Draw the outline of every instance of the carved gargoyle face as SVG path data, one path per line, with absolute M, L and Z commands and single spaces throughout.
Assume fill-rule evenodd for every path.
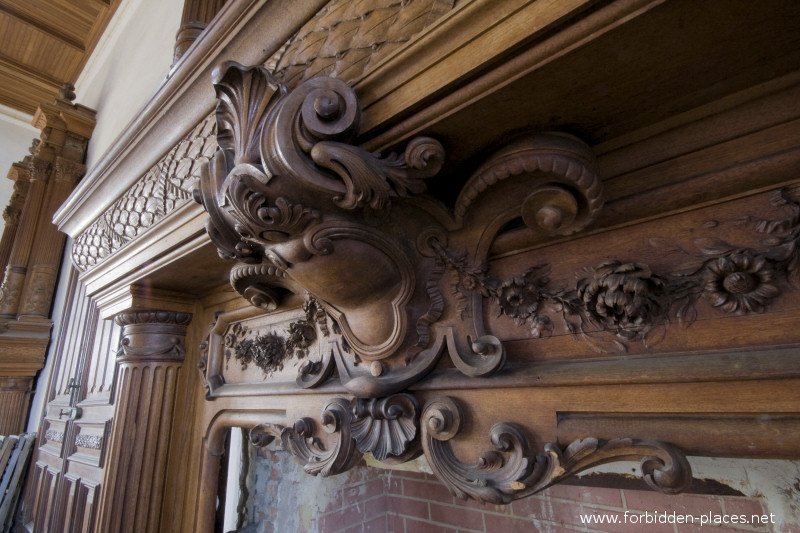
M 231 284 L 254 305 L 269 311 L 278 307 L 282 291 L 314 295 L 338 326 L 342 340 L 335 349 L 341 380 L 359 396 L 375 396 L 397 391 L 419 379 L 432 368 L 446 345 L 458 368 L 471 375 L 489 375 L 502 365 L 505 356 L 501 343 L 483 330 L 480 292 L 475 290 L 468 319 L 457 302 L 449 302 L 454 275 L 447 248 L 464 249 L 474 264 L 483 264 L 494 234 L 511 219 L 520 217 L 530 226 L 552 233 L 570 233 L 584 226 L 600 208 L 600 188 L 587 147 L 575 138 L 558 134 L 542 135 L 507 147 L 468 180 L 452 214 L 435 202 L 414 200 L 426 190 L 425 180 L 438 173 L 445 157 L 441 143 L 423 136 L 410 141 L 403 153 L 382 157 L 353 145 L 360 115 L 356 94 L 344 81 L 328 78 L 310 79 L 289 93 L 264 69 L 225 63 L 213 72 L 218 101 L 216 112 L 219 150 L 202 173 L 198 198 L 209 212 L 208 233 L 223 257 L 238 260 L 231 272 Z

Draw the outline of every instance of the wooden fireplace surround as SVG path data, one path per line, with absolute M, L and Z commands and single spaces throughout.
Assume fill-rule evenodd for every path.
M 392 466 L 423 454 L 436 476 L 458 496 L 501 504 L 526 496 L 599 463 L 637 459 L 646 482 L 658 491 L 679 492 L 692 480 L 688 456 L 800 458 L 800 334 L 800 144 L 800 8 L 786 2 L 592 1 L 348 2 L 229 0 L 209 27 L 177 62 L 173 74 L 57 213 L 56 224 L 74 239 L 73 259 L 103 315 L 123 325 L 120 369 L 178 368 L 163 394 L 171 394 L 173 417 L 155 433 L 126 423 L 119 403 L 106 457 L 135 461 L 122 436 L 158 440 L 164 447 L 155 505 L 182 510 L 159 519 L 163 531 L 211 531 L 224 435 L 230 427 L 245 427 L 257 446 L 277 438 L 316 476 L 348 470 L 365 454 Z M 108 510 L 125 497 L 124 481 L 105 486 L 99 505 L 101 525 L 113 522 Z M 190 171 L 179 168 L 187 153 L 199 164 Z M 117 402 L 152 401 L 132 393 Z

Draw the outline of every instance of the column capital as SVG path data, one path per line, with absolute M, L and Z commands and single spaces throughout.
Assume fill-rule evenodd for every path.
M 185 351 L 184 340 L 187 327 L 192 317 L 190 313 L 160 310 L 132 310 L 121 312 L 115 316 L 115 322 L 123 328 L 117 360 L 121 363 L 156 362 L 180 362 L 184 359 Z

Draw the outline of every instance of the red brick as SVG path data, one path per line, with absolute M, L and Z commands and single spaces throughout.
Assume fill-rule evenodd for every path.
M 598 487 L 592 487 L 569 485 L 556 485 L 551 487 L 544 493 L 553 498 L 563 499 L 612 507 L 623 508 L 622 497 L 620 489 L 614 489 Z
M 477 509 L 481 511 L 487 511 L 502 514 L 511 514 L 511 504 L 501 504 L 483 503 L 479 501 L 471 499 L 463 500 L 459 498 L 454 498 L 454 503 L 455 505 Z
M 463 507 L 457 507 L 431 503 L 430 506 L 430 514 L 431 520 L 445 524 L 467 529 L 483 531 L 483 513 L 479 511 Z
M 454 499 L 447 488 L 443 485 L 409 479 L 403 480 L 403 494 L 406 496 L 441 502 L 453 504 Z
M 530 533 L 537 530 L 532 520 L 528 519 L 515 518 L 510 516 L 496 515 L 489 513 L 484 514 L 485 527 L 485 531 L 493 533 L 497 532 L 508 533 Z
M 405 533 L 405 522 L 403 517 L 392 513 L 387 513 L 387 533 Z
M 364 523 L 363 533 L 386 533 L 387 529 L 387 517 L 384 513 L 384 515 L 374 518 Z
M 399 471 L 395 474 L 403 478 L 419 480 L 425 481 L 426 480 L 430 480 L 432 476 L 430 476 L 427 474 L 419 472 L 405 471 Z
M 437 524 L 415 520 L 408 518 L 410 519 L 406 519 L 406 533 L 457 533 L 457 530 Z
M 746 515 L 749 520 L 752 515 L 763 515 L 765 512 L 761 501 L 757 498 L 731 497 L 723 497 L 722 500 L 725 507 L 725 513 L 729 515 Z
M 547 498 L 526 498 L 513 502 L 512 509 L 514 515 L 521 518 L 532 518 L 538 520 L 543 520 L 562 523 L 576 523 L 580 524 L 579 514 L 581 509 L 580 504 L 574 503 L 564 502 Z
M 343 505 L 343 497 L 342 492 L 339 488 L 329 493 L 329 498 L 325 504 L 325 508 L 321 510 L 324 512 L 328 512 L 342 509 Z
M 388 499 L 388 504 L 387 509 L 398 514 L 417 518 L 428 519 L 430 518 L 427 501 L 417 500 L 396 496 L 394 496 Z
M 342 510 L 336 511 L 323 515 L 320 519 L 320 533 L 331 533 L 350 526 L 361 523 L 362 519 L 363 511 L 359 506 L 351 506 Z
M 685 494 L 677 495 L 668 495 L 652 491 L 637 491 L 625 490 L 624 494 L 628 509 L 650 512 L 674 512 L 698 516 L 709 513 L 716 514 L 722 514 L 722 507 L 718 496 Z
M 742 529 L 738 528 L 733 525 L 709 525 L 689 524 L 677 526 L 679 533 L 752 533 L 755 531 L 771 531 L 771 529 L 765 530 L 760 528 L 756 529 Z
M 387 497 L 382 494 L 372 499 L 364 502 L 364 515 L 365 519 L 370 519 L 379 515 L 382 515 L 386 513 L 388 506 Z
M 386 476 L 386 490 L 385 488 L 387 494 L 393 494 L 402 495 L 402 481 L 403 481 L 401 477 L 395 476 L 390 473 L 390 474 Z
M 604 531 L 615 533 L 639 533 L 643 531 L 647 531 L 647 533 L 674 533 L 675 528 L 673 524 L 665 523 L 645 523 L 646 518 L 644 514 L 632 513 L 627 513 L 617 511 L 587 508 L 582 510 L 576 509 L 574 514 L 577 519 L 577 524 L 586 526 L 589 530 Z M 596 521 L 590 524 L 588 520 L 589 516 L 597 516 L 603 523 Z
M 370 498 L 376 495 L 384 493 L 384 481 L 381 479 L 373 479 L 348 487 L 343 490 L 344 498 L 345 502 L 352 503 L 366 498 Z

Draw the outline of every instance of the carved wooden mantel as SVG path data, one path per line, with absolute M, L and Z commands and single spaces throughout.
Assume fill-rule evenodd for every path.
M 183 512 L 160 517 L 162 531 L 212 531 L 220 460 L 228 428 L 244 427 L 259 446 L 277 438 L 313 475 L 335 475 L 369 456 L 390 466 L 424 455 L 436 476 L 458 496 L 499 504 L 525 497 L 600 463 L 638 460 L 645 483 L 668 494 L 685 489 L 693 477 L 686 456 L 800 458 L 800 422 L 797 318 L 800 307 L 800 147 L 800 33 L 790 29 L 800 18 L 800 9 L 777 3 L 660 1 L 416 0 L 412 2 L 292 0 L 228 0 L 148 106 L 56 214 L 56 222 L 74 238 L 72 257 L 103 318 L 152 308 L 191 314 L 181 367 L 199 365 L 203 373 L 180 371 L 174 408 L 187 416 L 165 436 L 164 498 Z
M 283 321 L 219 319 L 206 342 L 205 370 L 209 398 L 232 393 L 230 365 L 240 364 L 239 379 L 249 370 L 263 372 L 264 394 L 286 377 L 285 367 L 296 361 L 296 386 L 304 390 L 337 381 L 349 395 L 332 394 L 319 416 L 309 413 L 288 426 L 266 422 L 251 429 L 251 440 L 261 446 L 277 437 L 314 474 L 331 475 L 349 469 L 360 452 L 396 464 L 424 454 L 435 474 L 457 496 L 502 504 L 529 495 L 597 464 L 640 457 L 646 483 L 663 492 L 680 492 L 691 482 L 691 469 L 682 452 L 670 444 L 615 435 L 607 441 L 588 434 L 564 447 L 552 442 L 538 450 L 523 425 L 498 419 L 488 434 L 493 447 L 476 462 L 463 462 L 450 446 L 466 423 L 463 402 L 447 395 L 420 400 L 412 389 L 437 366 L 453 366 L 467 387 L 493 389 L 508 384 L 524 386 L 532 374 L 511 365 L 509 343 L 538 338 L 544 346 L 578 342 L 622 372 L 629 350 L 643 354 L 667 339 L 691 339 L 700 315 L 756 316 L 783 300 L 795 300 L 800 278 L 800 185 L 789 185 L 772 194 L 773 215 L 767 218 L 756 215 L 705 221 L 692 249 L 671 236 L 654 234 L 643 243 L 630 242 L 630 248 L 598 256 L 571 251 L 560 266 L 553 265 L 572 235 L 589 227 L 603 209 L 603 192 L 592 150 L 575 136 L 549 132 L 516 137 L 494 152 L 466 180 L 451 209 L 422 194 L 445 160 L 445 149 L 434 137 L 411 138 L 403 153 L 380 157 L 353 144 L 359 130 L 359 99 L 346 83 L 332 78 L 312 78 L 289 92 L 266 69 L 224 62 L 214 73 L 218 150 L 202 173 L 196 196 L 208 213 L 207 231 L 222 257 L 237 261 L 231 270 L 231 286 L 254 306 L 269 313 L 280 309 L 286 292 L 303 298 L 303 315 Z M 511 273 L 496 256 L 532 256 L 535 262 Z M 328 448 L 316 445 L 320 423 L 337 437 Z M 654 378 L 667 367 L 665 358 L 650 361 Z M 637 255 L 643 244 L 652 249 L 649 260 Z M 593 363 L 575 363 L 592 374 Z M 774 354 L 772 361 L 785 361 L 786 354 Z M 720 234 L 743 240 L 728 243 Z M 541 253 L 519 253 L 538 246 Z M 720 369 L 712 362 L 709 377 Z M 425 381 L 437 389 L 435 376 Z M 514 353 L 517 365 L 526 357 Z

